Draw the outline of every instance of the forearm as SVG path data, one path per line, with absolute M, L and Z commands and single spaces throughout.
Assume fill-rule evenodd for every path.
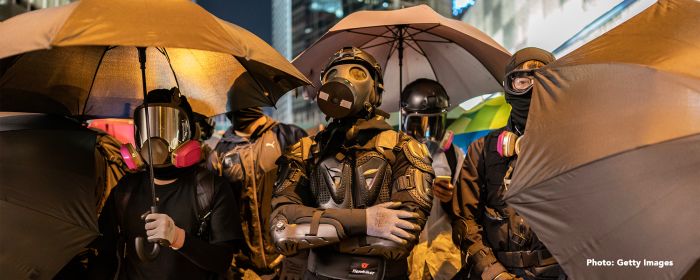
M 278 248 L 283 254 L 288 255 L 294 254 L 299 250 L 325 246 L 337 243 L 343 240 L 349 236 L 366 233 L 366 224 L 365 211 L 361 209 L 317 209 L 302 205 L 290 203 L 278 206 L 272 214 L 273 218 L 271 222 L 271 233 L 274 241 Z
M 200 239 L 193 235 L 186 233 L 183 246 L 176 251 L 181 254 L 191 262 L 203 269 L 212 272 L 223 274 L 227 271 L 233 257 L 233 253 L 235 245 L 234 241 L 212 244 Z

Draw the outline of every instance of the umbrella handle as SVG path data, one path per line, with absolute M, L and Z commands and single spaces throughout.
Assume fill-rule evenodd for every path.
M 169 246 L 167 240 L 157 240 L 152 242 L 143 237 L 135 237 L 135 248 L 137 255 L 141 261 L 146 262 L 150 262 L 154 260 L 159 254 L 160 250 L 160 246 Z M 151 213 L 158 213 L 158 209 L 157 206 L 151 206 L 151 211 L 143 215 L 142 218 L 145 219 L 146 214 Z M 149 251 L 146 251 L 147 247 L 150 242 L 151 247 Z
M 150 262 L 154 260 L 159 254 L 160 250 L 160 245 L 156 242 L 151 243 L 146 238 L 142 237 L 135 237 L 135 247 L 137 255 L 141 261 L 146 262 Z M 151 249 L 147 253 L 146 249 L 147 243 L 150 243 Z

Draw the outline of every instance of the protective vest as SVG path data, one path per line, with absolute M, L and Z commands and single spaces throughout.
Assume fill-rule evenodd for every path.
M 259 272 L 269 272 L 280 263 L 283 258 L 276 250 L 266 230 L 270 228 L 271 200 L 277 175 L 277 168 L 276 161 L 283 154 L 277 135 L 269 126 L 260 136 L 252 142 L 244 141 L 237 143 L 233 148 L 221 155 L 223 175 L 231 182 L 237 182 L 241 184 L 240 197 L 241 201 L 242 225 L 248 252 L 236 256 L 235 262 L 254 266 Z
M 486 136 L 485 135 L 483 157 L 485 169 L 479 204 L 484 205 L 484 210 L 480 219 L 483 227 L 484 237 L 490 245 L 499 261 L 506 267 L 518 267 L 523 268 L 537 266 L 544 266 L 556 263 L 555 259 L 552 257 L 523 218 L 512 208 L 507 205 L 504 199 L 517 157 L 503 157 L 497 152 L 498 136 L 505 128 L 493 131 Z

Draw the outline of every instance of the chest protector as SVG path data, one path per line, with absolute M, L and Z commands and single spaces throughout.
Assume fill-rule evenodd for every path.
M 317 201 L 319 207 L 324 209 L 341 208 L 345 209 L 356 208 L 365 208 L 380 203 L 389 201 L 391 192 L 392 168 L 388 154 L 392 152 L 398 141 L 378 141 L 377 139 L 388 136 L 389 139 L 397 139 L 398 135 L 393 131 L 383 131 L 363 146 L 333 155 L 328 155 L 319 160 L 319 164 L 311 170 L 311 179 L 310 183 L 312 192 Z
M 274 268 L 281 261 L 282 256 L 276 252 L 274 245 L 264 230 L 270 228 L 269 219 L 271 212 L 271 200 L 275 182 L 277 178 L 277 166 L 275 162 L 283 154 L 277 136 L 272 129 L 269 129 L 253 142 L 242 142 L 222 155 L 222 164 L 224 176 L 232 182 L 241 182 L 240 196 L 241 202 L 242 225 L 244 236 L 249 253 L 236 256 L 236 262 L 251 265 L 263 271 Z

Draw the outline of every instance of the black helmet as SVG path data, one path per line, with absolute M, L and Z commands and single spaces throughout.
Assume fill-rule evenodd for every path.
M 442 85 L 434 80 L 426 79 L 419 79 L 412 82 L 405 87 L 401 95 L 401 122 L 403 131 L 421 141 L 425 141 L 429 140 L 439 142 L 444 137 L 446 126 L 446 115 L 450 105 L 448 94 Z
M 383 90 L 383 83 L 381 65 L 368 53 L 355 47 L 346 47 L 335 53 L 324 67 L 320 77 L 322 85 L 316 97 L 320 109 L 328 116 L 336 119 L 355 116 L 366 111 L 370 113 L 381 104 L 381 94 Z

